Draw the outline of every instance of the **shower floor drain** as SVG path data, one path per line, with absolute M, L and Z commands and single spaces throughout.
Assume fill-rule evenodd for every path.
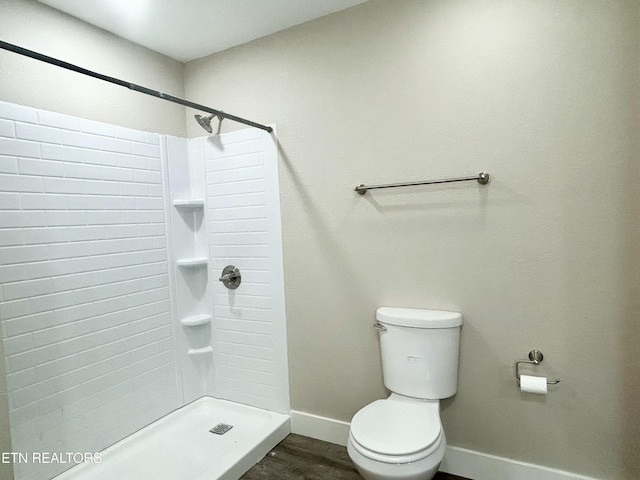
M 234 427 L 231 425 L 221 423 L 219 424 L 218 424 L 210 430 L 210 432 L 218 435 L 222 435 L 226 433 L 231 429 Z

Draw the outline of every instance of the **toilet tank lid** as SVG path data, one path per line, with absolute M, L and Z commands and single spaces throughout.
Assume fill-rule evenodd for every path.
M 457 312 L 411 308 L 386 307 L 379 307 L 376 312 L 376 319 L 381 322 L 393 325 L 420 328 L 451 328 L 460 326 L 463 322 L 461 313 Z

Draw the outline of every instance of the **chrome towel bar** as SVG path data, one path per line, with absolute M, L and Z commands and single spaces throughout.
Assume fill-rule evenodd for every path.
M 358 194 L 363 195 L 369 190 L 377 189 L 424 185 L 450 183 L 476 180 L 479 184 L 484 185 L 488 184 L 490 181 L 490 176 L 487 172 L 482 172 L 477 175 L 478 176 L 433 180 L 421 181 L 415 182 L 372 185 L 366 185 L 362 184 L 355 187 L 354 189 Z

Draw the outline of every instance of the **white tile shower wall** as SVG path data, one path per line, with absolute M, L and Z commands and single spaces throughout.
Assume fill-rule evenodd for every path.
M 13 449 L 22 452 L 95 452 L 119 440 L 179 406 L 169 292 L 160 136 L 0 102 L 0 313 L 4 337 Z M 16 479 L 47 479 L 67 468 L 68 464 L 16 464 Z
M 258 129 L 248 129 L 205 139 L 205 159 L 207 190 L 208 228 L 211 264 L 213 307 L 213 342 L 216 379 L 216 396 L 254 406 L 289 414 L 289 397 L 282 257 L 277 148 L 274 137 Z M 242 282 L 238 290 L 227 290 L 218 279 L 221 271 L 228 263 L 236 266 L 241 270 Z

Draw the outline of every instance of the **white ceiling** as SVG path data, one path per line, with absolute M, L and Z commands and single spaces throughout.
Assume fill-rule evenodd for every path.
M 183 62 L 206 56 L 250 41 L 367 1 L 365 0 L 38 0 L 41 2 L 129 40 Z

